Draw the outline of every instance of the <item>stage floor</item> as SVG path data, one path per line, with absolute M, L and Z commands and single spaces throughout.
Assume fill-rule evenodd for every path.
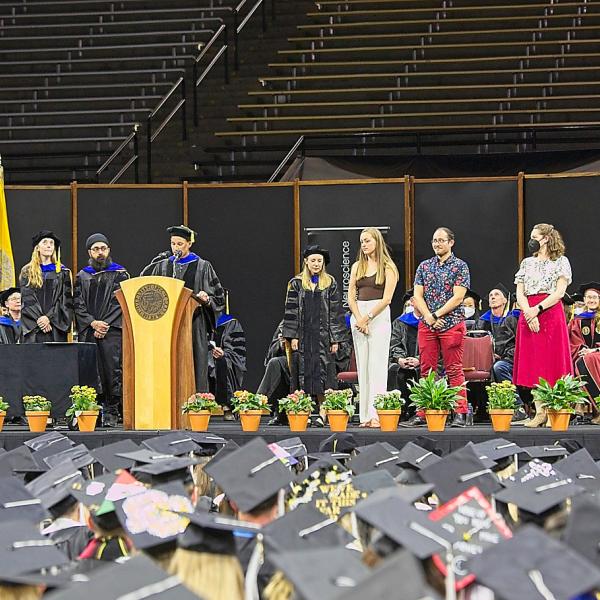
M 558 440 L 569 439 L 576 440 L 587 449 L 595 460 L 600 460 L 600 426 L 579 426 L 571 428 L 566 432 L 556 433 L 545 427 L 532 430 L 521 426 L 514 426 L 509 433 L 495 433 L 489 425 L 476 425 L 466 428 L 452 428 L 440 433 L 429 433 L 425 427 L 411 428 L 399 427 L 397 431 L 388 433 L 377 430 L 367 430 L 354 426 L 349 426 L 348 431 L 354 435 L 359 446 L 381 441 L 386 441 L 400 448 L 417 437 L 423 435 L 434 438 L 445 454 L 463 446 L 470 441 L 476 443 L 499 437 L 515 442 L 522 447 L 536 445 L 552 445 Z M 256 433 L 243 432 L 238 422 L 225 422 L 218 418 L 212 418 L 209 431 L 228 439 L 232 439 L 240 445 L 257 436 L 263 437 L 268 443 L 299 435 L 310 451 L 317 451 L 321 442 L 332 434 L 328 428 L 311 428 L 300 434 L 293 433 L 286 427 L 266 426 L 266 419 L 262 419 L 264 424 Z M 145 439 L 159 435 L 166 431 L 127 431 L 120 429 L 99 429 L 92 433 L 69 432 L 66 428 L 57 428 L 63 433 L 73 440 L 76 444 L 83 443 L 89 448 L 102 446 L 125 439 L 130 439 L 138 443 Z M 11 450 L 39 434 L 30 433 L 25 426 L 6 425 L 0 435 L 0 446 L 6 450 Z

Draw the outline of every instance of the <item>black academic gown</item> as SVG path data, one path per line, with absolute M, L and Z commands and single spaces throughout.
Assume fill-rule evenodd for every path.
M 232 317 L 220 318 L 212 338 L 215 344 L 224 351 L 224 356 L 216 360 L 210 353 L 209 358 L 209 364 L 211 384 L 211 389 L 214 385 L 216 402 L 220 405 L 229 405 L 234 391 L 242 389 L 244 374 L 246 370 L 246 343 L 244 331 L 239 321 Z
M 209 337 L 215 328 L 217 320 L 224 308 L 224 292 L 218 277 L 211 263 L 190 252 L 189 255 L 174 265 L 174 256 L 160 261 L 143 270 L 143 275 L 173 277 L 183 280 L 185 286 L 197 294 L 201 291 L 205 291 L 209 297 L 209 302 L 205 307 L 199 304 L 194 313 L 192 326 L 193 332 L 193 346 L 196 392 L 209 392 L 208 373 Z
M 413 379 L 418 379 L 419 371 L 413 368 L 401 368 L 398 363 L 398 359 L 412 357 L 418 359 L 419 355 L 417 342 L 418 324 L 418 320 L 411 312 L 400 316 L 393 321 L 390 345 L 388 375 L 388 390 L 392 390 L 396 389 L 400 390 L 404 398 L 408 398 L 409 394 L 408 382 Z
M 0 319 L 0 344 L 15 344 L 20 342 L 21 334 L 21 322 L 12 320 L 10 316 L 2 316 Z
M 327 388 L 336 388 L 335 371 L 330 365 L 335 363 L 335 358 L 330 351 L 330 345 L 345 341 L 346 328 L 336 281 L 332 277 L 332 284 L 322 291 L 317 288 L 313 291 L 303 289 L 301 278 L 295 277 L 288 284 L 282 333 L 285 339 L 299 339 L 298 387 L 311 395 L 322 395 Z
M 34 288 L 28 284 L 28 277 L 24 270 L 21 272 L 20 283 L 22 302 L 22 310 L 21 319 L 23 339 L 23 343 L 65 342 L 73 320 L 73 296 L 71 276 L 70 270 L 63 265 L 60 272 L 56 272 L 54 265 L 44 265 L 42 269 L 43 283 L 41 288 Z M 44 315 L 48 317 L 53 329 L 48 333 L 42 333 L 37 324 L 37 319 Z
M 114 293 L 120 289 L 120 283 L 130 278 L 125 268 L 112 262 L 106 270 L 98 271 L 89 266 L 81 270 L 76 277 L 74 297 L 74 308 L 77 327 L 80 342 L 96 343 L 98 349 L 97 353 L 98 367 L 101 383 L 101 392 L 104 406 L 116 408 L 122 395 L 122 311 Z M 95 320 L 105 321 L 110 327 L 104 338 L 96 338 L 91 323 Z
M 494 339 L 494 354 L 499 357 L 497 360 L 503 360 L 514 364 L 514 357 L 516 341 L 516 332 L 518 320 L 520 314 L 520 310 L 513 310 L 504 317 L 496 318 L 488 311 L 480 316 L 475 329 L 489 331 Z

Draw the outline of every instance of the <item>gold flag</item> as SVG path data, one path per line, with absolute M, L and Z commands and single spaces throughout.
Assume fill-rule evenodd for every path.
M 4 187 L 4 173 L 3 168 L 0 164 L 0 291 L 15 286 L 15 274 L 14 261 L 8 223 L 8 217 Z

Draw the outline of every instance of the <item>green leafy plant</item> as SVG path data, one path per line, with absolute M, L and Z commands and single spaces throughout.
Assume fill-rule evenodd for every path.
M 516 407 L 516 386 L 509 381 L 504 381 L 500 382 L 495 382 L 486 387 L 488 398 L 487 406 L 488 410 L 514 410 Z
M 377 410 L 400 410 L 405 401 L 398 389 L 375 395 L 374 405 Z
M 463 386 L 450 386 L 445 378 L 436 379 L 435 371 L 431 371 L 427 377 L 420 378 L 418 382 L 414 380 L 409 384 L 411 405 L 418 410 L 453 410 L 455 407 Z
M 544 409 L 554 411 L 565 411 L 574 412 L 576 404 L 589 403 L 585 390 L 585 384 L 580 377 L 574 377 L 571 375 L 567 375 L 558 379 L 552 387 L 548 381 L 543 378 L 539 378 L 539 383 L 535 385 L 532 391 L 532 397 L 536 402 L 540 402 Z
M 244 390 L 235 391 L 233 397 L 231 400 L 233 407 L 233 412 L 242 412 L 252 410 L 265 410 L 270 412 L 268 405 L 268 399 L 265 395 L 254 393 Z
M 24 407 L 26 411 L 33 411 L 37 412 L 42 411 L 50 411 L 51 407 L 51 402 L 42 396 L 37 395 L 35 396 L 23 396 L 22 400 Z
M 5 412 L 7 411 L 9 407 L 9 403 L 5 401 L 4 401 L 3 397 L 0 396 L 0 412 Z
M 101 407 L 96 401 L 97 396 L 97 392 L 94 388 L 87 386 L 80 386 L 76 385 L 71 388 L 71 393 L 69 397 L 72 404 L 67 410 L 65 414 L 68 418 L 74 416 L 84 411 L 99 411 Z
M 182 406 L 182 413 L 195 413 L 203 411 L 211 411 L 220 407 L 215 400 L 215 396 L 210 393 L 194 393 Z
M 288 414 L 307 413 L 311 413 L 314 407 L 314 403 L 311 396 L 302 390 L 296 390 L 296 391 L 281 399 L 278 402 L 280 410 Z
M 355 414 L 355 407 L 352 401 L 353 394 L 350 388 L 342 390 L 335 390 L 329 389 L 325 391 L 325 398 L 321 405 L 321 408 L 326 411 L 335 411 L 339 410 L 344 411 L 351 417 Z

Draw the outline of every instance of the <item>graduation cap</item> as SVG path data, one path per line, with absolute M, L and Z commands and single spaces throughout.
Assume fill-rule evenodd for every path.
M 324 462 L 322 461 L 328 462 L 331 464 L 335 463 L 346 470 L 342 463 L 347 460 L 351 458 L 351 454 L 343 452 L 310 452 L 308 455 L 308 461 L 314 464 Z
M 339 433 L 335 433 L 328 437 L 319 444 L 319 452 L 347 453 L 351 453 L 359 446 L 353 434 L 345 432 L 341 432 Z
M 555 463 L 556 470 L 571 478 L 575 482 L 590 492 L 596 492 L 600 490 L 600 470 L 587 450 L 583 448 L 576 452 L 562 459 Z
M 195 232 L 187 226 L 183 225 L 178 226 L 172 226 L 166 229 L 168 233 L 169 233 L 171 237 L 176 236 L 181 237 L 185 239 L 190 242 L 195 243 Z
M 32 237 L 32 247 L 36 247 L 43 239 L 51 239 L 54 241 L 56 250 L 60 247 L 61 241 L 52 231 L 48 230 L 41 230 Z
M 573 499 L 571 510 L 563 535 L 563 542 L 592 562 L 597 566 L 600 566 L 600 505 L 598 499 L 587 494 L 583 494 Z
M 292 480 L 291 473 L 271 451 L 263 439 L 258 437 L 221 459 L 215 464 L 214 459 L 205 466 L 204 470 L 236 505 L 241 512 L 248 512 L 278 493 L 280 489 L 287 487 Z
M 558 600 L 568 600 L 597 588 L 600 584 L 600 571 L 590 562 L 565 545 L 547 535 L 543 530 L 533 525 L 526 525 L 518 530 L 512 539 L 506 540 L 485 550 L 481 555 L 474 557 L 470 563 L 470 568 L 479 582 L 490 589 L 505 600 L 543 600 L 551 598 Z
M 293 437 L 282 440 L 278 440 L 277 444 L 294 458 L 304 458 L 309 453 L 306 446 L 299 437 Z
M 522 448 L 531 458 L 539 458 L 546 462 L 553 462 L 569 454 L 569 450 L 562 445 L 553 444 L 553 445 L 530 446 Z
M 69 558 L 55 547 L 55 542 L 41 535 L 37 525 L 27 520 L 13 520 L 0 523 L 0 581 L 11 576 L 16 576 L 64 565 L 69 562 Z
M 354 587 L 344 592 L 343 596 L 344 600 L 363 600 L 367 598 L 380 599 L 397 597 L 400 589 L 402 600 L 436 600 L 440 598 L 427 584 L 421 563 L 408 550 L 398 550 L 373 570 Z
M 394 487 L 382 487 L 373 491 L 366 499 L 362 500 L 358 506 L 364 507 L 381 501 L 387 498 L 394 498 L 400 500 L 405 503 L 411 505 L 418 500 L 431 493 L 434 487 L 433 484 L 401 485 L 394 484 Z
M 426 449 L 419 445 L 413 442 L 409 442 L 404 445 L 397 456 L 398 459 L 397 464 L 404 467 L 410 467 L 417 470 L 420 470 L 441 460 L 439 456 L 431 449 Z
M 158 547 L 175 541 L 178 535 L 184 532 L 189 522 L 189 518 L 183 513 L 193 513 L 194 509 L 182 483 L 173 482 L 168 484 L 149 489 L 114 503 L 118 519 L 134 546 L 139 550 Z
M 115 453 L 115 456 L 120 458 L 127 459 L 134 462 L 136 467 L 137 466 L 154 463 L 162 460 L 166 460 L 176 457 L 172 454 L 165 454 L 154 451 L 147 448 L 139 448 L 136 450 L 122 452 L 120 451 Z
M 1 292 L 0 293 L 0 306 L 4 306 L 5 304 L 8 300 L 11 295 L 15 293 L 20 293 L 20 288 L 14 287 L 9 287 L 9 288 Z
M 409 290 L 406 290 L 402 297 L 401 302 L 402 306 L 404 306 L 414 295 L 414 288 L 410 288 Z
M 593 290 L 599 293 L 600 295 L 600 283 L 595 281 L 585 283 L 579 286 L 578 293 L 583 299 L 583 297 L 588 290 Z
M 4 477 L 0 479 L 0 522 L 14 521 L 16 519 L 21 519 L 33 522 L 38 523 L 46 519 L 50 516 L 44 507 L 40 498 L 36 498 L 25 486 L 22 482 L 13 477 Z
M 470 443 L 478 458 L 483 461 L 492 461 L 495 463 L 505 458 L 520 454 L 525 454 L 526 452 L 519 446 L 515 442 L 511 442 L 503 438 L 494 438 L 496 439 L 488 440 L 475 444 Z
M 193 452 L 198 451 L 200 448 L 193 438 L 185 431 L 174 431 L 166 434 L 158 436 L 142 441 L 142 445 L 157 454 L 179 456 Z
M 65 440 L 71 446 L 76 445 L 67 436 L 57 431 L 51 431 L 30 439 L 23 442 L 23 444 L 35 452 L 40 450 L 45 447 L 58 443 Z
M 33 457 L 38 464 L 46 465 L 44 458 L 46 458 L 60 453 L 75 447 L 72 441 L 65 437 L 53 439 L 52 443 L 44 444 L 33 451 Z
M 77 502 L 75 498 L 72 494 L 72 487 L 74 483 L 83 483 L 84 479 L 81 473 L 71 460 L 66 460 L 52 469 L 41 475 L 25 486 L 33 496 L 41 499 L 43 507 L 51 511 L 54 517 L 60 517 L 69 507 Z
M 336 519 L 327 517 L 311 505 L 303 505 L 270 523 L 262 529 L 266 546 L 276 552 L 293 551 L 312 548 L 335 547 L 343 547 L 354 541 L 353 537 L 337 524 Z
M 481 296 L 471 289 L 467 289 L 466 293 L 465 294 L 465 298 L 470 297 L 475 301 L 475 304 L 477 309 L 481 309 L 481 303 L 482 301 Z
M 0 458 L 0 476 L 5 477 L 15 474 L 24 474 L 32 478 L 48 470 L 47 466 L 43 464 L 39 464 L 35 459 L 33 454 L 28 447 L 23 445 L 1 455 Z
M 94 459 L 87 448 L 83 443 L 77 446 L 74 446 L 59 453 L 51 455 L 43 459 L 50 469 L 60 464 L 66 460 L 71 460 L 75 465 L 79 469 L 89 466 L 94 463 Z
M 189 482 L 192 478 L 190 467 L 198 463 L 199 459 L 193 456 L 181 457 L 178 456 L 145 464 L 131 469 L 132 474 L 134 474 L 139 481 L 153 485 L 161 484 L 173 481 Z
M 273 554 L 270 559 L 295 587 L 296 597 L 300 600 L 331 600 L 343 597 L 348 590 L 354 587 L 369 574 L 369 569 L 362 563 L 359 553 L 341 548 L 313 548 L 306 550 Z
M 573 479 L 556 470 L 553 466 L 538 459 L 533 459 L 513 475 L 503 481 L 506 488 L 495 494 L 496 500 L 507 503 L 513 503 L 523 510 L 538 515 L 585 491 L 583 487 L 574 483 Z
M 504 284 L 499 282 L 490 289 L 490 291 L 495 290 L 497 290 L 501 292 L 503 296 L 508 300 L 506 301 L 510 301 L 511 295 L 510 291 L 509 290 Z
M 382 469 L 377 470 L 368 471 L 352 477 L 352 481 L 355 488 L 368 494 L 371 494 L 380 489 L 396 489 L 398 487 L 393 477 L 388 470 Z
M 420 511 L 403 500 L 385 491 L 377 493 L 381 496 L 376 500 L 371 498 L 356 505 L 354 512 L 358 517 L 397 543 L 405 547 L 420 559 L 425 559 L 438 552 L 443 552 L 448 545 L 454 541 L 454 537 L 438 524 L 431 521 L 427 518 L 427 513 Z
M 261 530 L 260 526 L 196 509 L 193 513 L 183 515 L 190 520 L 187 528 L 178 538 L 177 543 L 179 547 L 198 552 L 205 552 L 215 554 L 224 554 L 233 555 L 237 553 L 235 535 L 247 535 L 252 536 Z
M 442 502 L 446 502 L 472 486 L 478 487 L 484 495 L 490 495 L 500 490 L 503 486 L 490 468 L 485 466 L 475 453 L 472 447 L 465 446 L 421 470 L 419 475 L 427 482 L 434 483 L 436 492 Z
M 74 584 L 67 589 L 54 594 L 54 600 L 81 600 L 82 597 L 110 599 L 117 599 L 134 598 L 140 600 L 148 598 L 159 598 L 163 600 L 197 600 L 198 596 L 185 587 L 177 576 L 170 575 L 157 566 L 153 560 L 141 554 L 127 560 L 122 564 L 116 563 L 111 566 L 92 573 L 89 580 L 84 587 L 79 584 Z
M 241 447 L 233 440 L 228 440 L 216 453 L 211 459 L 211 463 L 214 467 L 221 459 L 229 455 Z
M 139 449 L 138 445 L 130 439 L 126 439 L 90 450 L 90 454 L 93 456 L 94 460 L 102 466 L 105 472 L 114 472 L 120 469 L 131 469 L 135 464 L 135 460 L 130 458 L 123 457 L 120 453 L 134 452 Z
M 310 245 L 306 247 L 303 253 L 303 258 L 306 259 L 310 256 L 316 254 L 323 256 L 324 264 L 327 265 L 330 263 L 330 254 L 328 250 L 322 248 L 317 244 L 313 245 Z
M 347 466 L 356 474 L 364 473 L 375 470 L 386 470 L 393 476 L 398 475 L 402 469 L 398 465 L 398 452 L 391 453 L 379 443 L 375 443 L 366 450 L 357 454 L 350 459 Z
M 187 435 L 193 439 L 203 450 L 212 450 L 217 451 L 227 444 L 227 440 L 221 436 L 212 433 L 188 431 Z

